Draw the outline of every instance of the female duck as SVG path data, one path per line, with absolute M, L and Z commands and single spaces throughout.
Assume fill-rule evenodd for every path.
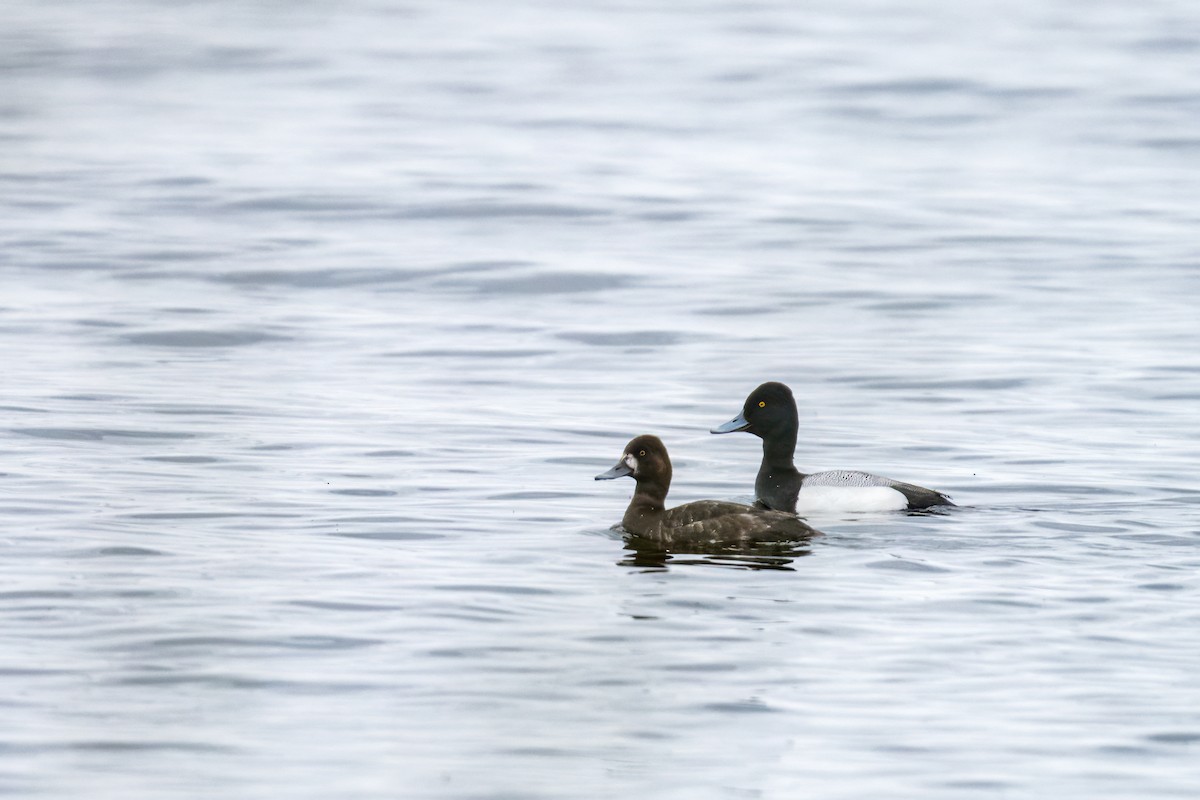
M 768 382 L 755 389 L 746 400 L 741 414 L 710 432 L 715 434 L 745 430 L 763 439 L 763 458 L 755 483 L 756 501 L 766 508 L 804 514 L 830 512 L 920 509 L 940 505 L 954 505 L 947 496 L 937 491 L 864 472 L 840 470 L 803 474 L 795 468 L 793 459 L 798 429 L 797 407 L 791 389 L 782 383 Z
M 632 475 L 638 485 L 620 526 L 629 533 L 664 542 L 708 542 L 770 538 L 774 539 L 801 538 L 813 535 L 817 532 L 792 514 L 729 502 L 708 500 L 696 501 L 666 510 L 665 503 L 672 475 L 672 467 L 665 447 L 657 436 L 643 435 L 630 440 L 618 463 L 606 472 L 596 476 L 597 481 Z

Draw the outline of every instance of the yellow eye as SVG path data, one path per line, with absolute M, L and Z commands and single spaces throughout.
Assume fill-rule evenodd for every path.
M 644 450 L 640 450 L 639 452 L 639 456 L 643 457 L 646 456 L 646 451 Z
M 761 408 L 765 407 L 766 405 L 765 401 L 760 401 L 758 405 Z

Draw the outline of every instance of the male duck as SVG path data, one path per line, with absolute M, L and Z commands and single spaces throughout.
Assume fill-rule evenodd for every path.
M 933 490 L 860 471 L 837 470 L 803 474 L 796 469 L 793 461 L 798 429 L 797 407 L 789 386 L 776 382 L 767 382 L 755 389 L 746 400 L 741 414 L 710 432 L 716 434 L 746 431 L 763 439 L 763 458 L 755 483 L 757 503 L 768 509 L 804 514 L 831 512 L 921 509 L 939 505 L 954 505 L 948 496 Z
M 638 485 L 620 526 L 627 532 L 668 544 L 683 542 L 720 542 L 768 539 L 792 539 L 809 537 L 817 532 L 793 514 L 724 501 L 702 500 L 667 509 L 665 503 L 672 475 L 671 463 L 664 445 L 657 436 L 643 435 L 631 440 L 625 448 L 620 460 L 612 469 L 594 477 L 597 481 L 632 475 Z

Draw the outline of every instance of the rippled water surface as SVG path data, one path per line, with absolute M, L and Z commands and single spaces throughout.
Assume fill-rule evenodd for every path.
M 0 11 L 0 793 L 15 797 L 458 798 L 1193 798 L 1200 794 L 1200 13 L 1187 2 L 897 3 L 475 3 L 96 3 L 16 0 Z M 672 501 L 750 497 L 760 450 L 750 435 L 709 436 L 762 380 L 789 382 L 801 403 L 800 467 L 866 469 L 951 492 L 961 507 L 930 515 L 867 514 L 811 519 L 826 535 L 789 549 L 668 553 L 613 533 L 633 484 L 592 482 L 635 433 L 662 435 L 676 463 Z

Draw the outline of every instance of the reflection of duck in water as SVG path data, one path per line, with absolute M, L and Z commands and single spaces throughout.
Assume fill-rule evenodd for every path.
M 809 537 L 817 532 L 793 514 L 722 501 L 702 500 L 667 509 L 665 503 L 672 475 L 672 468 L 665 446 L 655 435 L 642 435 L 630 440 L 617 464 L 606 472 L 596 476 L 597 481 L 631 475 L 638 485 L 620 524 L 625 532 L 666 544 L 689 543 L 741 542 L 756 540 L 792 540 Z
M 793 536 L 782 539 L 753 540 L 728 542 L 697 542 L 691 547 L 683 542 L 669 546 L 659 541 L 635 535 L 625 535 L 625 556 L 617 563 L 621 566 L 633 567 L 645 570 L 665 570 L 672 566 L 711 566 L 755 570 L 770 570 L 793 571 L 792 561 L 812 554 L 811 540 Z
M 763 439 L 763 457 L 755 483 L 756 503 L 766 508 L 804 514 L 823 512 L 876 511 L 922 509 L 940 505 L 954 506 L 949 497 L 937 491 L 860 471 L 836 470 L 805 474 L 796 469 L 793 460 L 798 430 L 797 408 L 791 389 L 782 383 L 768 382 L 755 389 L 745 401 L 742 413 L 730 421 L 712 429 L 711 433 L 749 432 Z

